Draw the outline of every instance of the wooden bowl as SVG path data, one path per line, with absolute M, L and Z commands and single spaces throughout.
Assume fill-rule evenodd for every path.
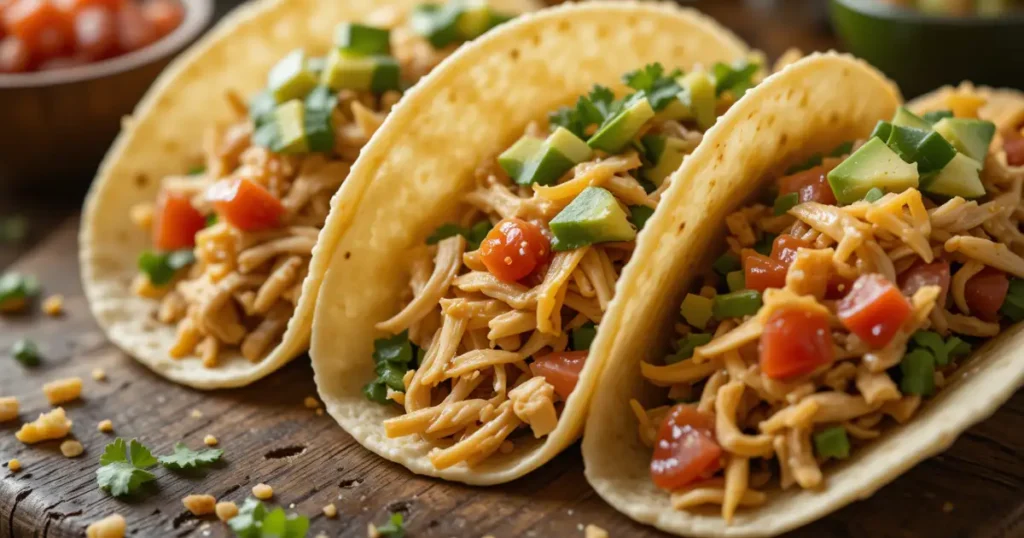
M 200 35 L 210 22 L 213 11 L 213 0 L 180 0 L 185 9 L 184 20 L 173 32 L 147 47 L 109 60 L 73 68 L 18 74 L 0 74 L 0 190 L 38 191 L 43 190 L 77 191 L 84 192 L 106 150 L 120 129 L 121 118 L 130 113 L 154 79 L 173 57 Z

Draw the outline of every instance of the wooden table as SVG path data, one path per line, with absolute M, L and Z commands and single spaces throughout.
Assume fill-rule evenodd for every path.
M 531 475 L 501 487 L 471 488 L 416 476 L 364 450 L 328 418 L 302 406 L 304 398 L 315 393 L 309 359 L 301 357 L 277 374 L 246 389 L 200 393 L 161 380 L 108 343 L 91 318 L 79 281 L 76 248 L 78 199 L 34 199 L 0 192 L 0 217 L 20 213 L 29 219 L 29 235 L 22 243 L 0 244 L 0 269 L 13 269 L 38 275 L 46 293 L 64 294 L 66 314 L 52 319 L 38 312 L 0 319 L 0 396 L 17 395 L 22 403 L 21 421 L 31 420 L 49 408 L 40 389 L 42 382 L 75 375 L 86 380 L 82 400 L 65 406 L 74 422 L 73 434 L 87 449 L 78 459 L 63 458 L 55 441 L 27 447 L 13 438 L 19 422 L 0 423 L 0 537 L 81 537 L 88 523 L 115 512 L 127 517 L 130 536 L 231 536 L 224 525 L 212 518 L 194 518 L 179 501 L 189 493 L 209 493 L 219 498 L 241 502 L 260 481 L 274 486 L 274 503 L 311 517 L 313 535 L 364 537 L 369 522 L 383 523 L 391 512 L 405 513 L 409 537 L 582 536 L 583 526 L 596 523 L 614 536 L 662 536 L 616 513 L 591 490 L 584 479 L 578 445 Z M 869 499 L 850 506 L 791 535 L 804 538 L 923 537 L 1017 538 L 1024 533 L 1024 393 L 1019 393 L 994 416 L 966 433 L 946 453 L 922 463 Z M 157 453 L 167 453 L 178 440 L 198 449 L 205 434 L 215 434 L 225 452 L 225 463 L 202 476 L 182 477 L 158 468 L 156 485 L 136 500 L 118 501 L 97 488 L 95 473 L 103 447 L 115 437 L 139 438 Z M 773 12 L 747 7 L 725 0 L 703 6 L 774 57 L 793 44 L 812 51 L 834 46 L 819 17 L 802 2 L 784 2 Z M 39 342 L 45 359 L 39 368 L 25 369 L 6 356 L 11 343 L 24 336 Z M 320 508 L 334 502 L 339 512 L 337 519 L 325 519 Z M 7 460 L 16 456 L 25 468 L 16 474 L 5 468 Z M 98 433 L 97 422 L 112 419 L 115 434 Z M 90 371 L 102 367 L 109 378 L 104 382 L 93 381 Z

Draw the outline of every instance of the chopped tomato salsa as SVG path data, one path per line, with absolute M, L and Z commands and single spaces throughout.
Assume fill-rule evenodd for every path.
M 682 488 L 698 480 L 710 477 L 722 467 L 721 462 L 722 449 L 714 439 L 714 415 L 700 412 L 695 405 L 678 404 L 672 408 L 660 426 L 650 467 L 652 479 L 656 486 L 670 491 Z
M 911 304 L 894 284 L 879 274 L 871 273 L 859 277 L 848 294 L 837 303 L 837 313 L 844 326 L 873 348 L 879 349 L 887 345 L 911 315 L 912 311 Z
M 921 288 L 934 285 L 940 287 L 940 295 L 937 302 L 941 305 L 945 303 L 945 299 L 950 285 L 950 266 L 948 262 L 939 260 L 931 263 L 919 262 L 900 275 L 899 282 L 901 292 L 907 297 L 911 297 Z
M 746 288 L 762 292 L 769 288 L 784 288 L 788 265 L 776 260 L 749 250 L 743 257 L 743 266 Z
M 1013 133 L 1004 137 L 1003 150 L 1006 152 L 1007 162 L 1010 166 L 1024 166 L 1024 138 L 1018 135 L 1014 136 L 1017 133 Z
M 795 192 L 799 194 L 800 203 L 811 202 L 817 202 L 834 206 L 837 202 L 834 193 L 827 180 L 827 175 L 832 166 L 820 165 L 807 170 L 783 177 L 779 181 L 779 193 L 783 195 Z
M 563 400 L 567 400 L 577 384 L 580 373 L 585 364 L 589 351 L 568 351 L 554 352 L 537 357 L 530 365 L 530 370 L 534 376 L 543 376 L 551 384 L 555 391 Z
M 262 186 L 246 178 L 228 180 L 221 180 L 211 186 L 207 192 L 207 198 L 213 205 L 217 213 L 233 226 L 244 231 L 257 231 L 277 227 L 285 213 L 285 208 L 277 198 Z
M 509 218 L 501 221 L 488 233 L 480 248 L 481 260 L 491 274 L 505 282 L 516 282 L 529 276 L 539 267 L 546 263 L 550 255 L 550 242 L 539 226 L 519 218 Z
M 771 258 L 779 261 L 785 264 L 787 268 L 795 259 L 799 248 L 812 248 L 812 244 L 806 240 L 787 234 L 781 234 L 774 240 L 771 254 Z
M 787 379 L 811 373 L 820 366 L 831 363 L 834 359 L 833 341 L 827 315 L 800 307 L 789 307 L 776 310 L 767 321 L 760 340 L 759 351 L 759 363 L 763 373 L 773 379 Z
M 193 247 L 195 243 L 195 234 L 205 226 L 205 219 L 200 212 L 193 207 L 189 198 L 185 196 L 164 191 L 158 199 L 154 214 L 153 229 L 153 241 L 156 248 L 162 251 L 170 251 Z
M 991 268 L 986 268 L 968 280 L 965 286 L 964 294 L 970 314 L 987 321 L 998 321 L 998 313 L 1006 298 L 1009 288 L 1009 279 L 1005 273 Z

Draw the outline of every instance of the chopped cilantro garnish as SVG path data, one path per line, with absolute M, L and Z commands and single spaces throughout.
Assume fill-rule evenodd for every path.
M 673 100 L 682 89 L 676 82 L 676 78 L 682 76 L 682 70 L 676 69 L 666 75 L 663 66 L 659 63 L 651 63 L 640 69 L 627 73 L 623 77 L 623 83 L 635 90 L 645 92 L 652 107 L 656 111 L 661 110 Z
M 254 123 L 257 128 L 256 134 L 254 134 L 254 139 L 259 132 L 258 128 L 268 124 L 273 125 L 274 123 L 273 119 L 274 113 L 277 103 L 271 91 L 265 90 L 255 96 L 249 104 L 249 114 Z M 264 146 L 269 146 L 269 144 L 257 144 Z
M 100 487 L 116 497 L 137 493 L 143 484 L 153 481 L 157 477 L 146 470 L 159 462 L 146 447 L 134 439 L 127 443 L 122 438 L 118 438 L 113 442 L 107 445 L 100 459 L 100 467 L 96 472 L 98 483 Z
M 580 138 L 584 139 L 588 137 L 587 131 L 590 126 L 602 124 L 606 119 L 612 116 L 617 109 L 615 97 L 611 90 L 605 87 L 596 84 L 588 95 L 579 97 L 574 107 L 562 107 L 549 115 L 549 120 L 552 126 L 560 126 L 567 129 Z
M 408 331 L 404 331 L 389 338 L 375 339 L 374 344 L 373 359 L 376 365 L 375 372 L 378 377 L 363 387 L 364 396 L 368 399 L 381 404 L 387 403 L 386 394 L 387 387 L 396 392 L 405 392 L 403 379 L 416 355 L 414 348 L 408 338 Z
M 390 538 L 404 538 L 405 534 L 404 525 L 404 516 L 400 513 L 392 513 L 387 524 L 377 527 L 377 531 L 380 536 Z
M 38 348 L 35 342 L 29 339 L 22 338 L 16 341 L 11 348 L 11 353 L 12 357 L 24 366 L 29 367 L 39 366 L 40 362 L 40 356 Z
M 239 514 L 227 521 L 229 526 L 238 538 L 304 538 L 308 532 L 310 524 L 308 517 L 295 514 L 289 515 L 280 507 L 268 512 L 261 502 L 252 498 L 248 498 L 239 509 Z
M 159 457 L 158 460 L 160 464 L 167 468 L 174 470 L 188 470 L 200 468 L 217 462 L 223 454 L 223 450 L 217 449 L 205 449 L 197 451 L 192 450 L 182 443 L 175 443 L 174 453 L 169 455 Z
M 754 86 L 753 77 L 761 67 L 757 64 L 745 60 L 741 60 L 731 64 L 717 63 L 712 67 L 711 74 L 714 76 L 716 95 L 720 95 L 726 91 L 730 91 L 737 100 L 744 95 L 746 91 Z
M 572 344 L 572 349 L 575 351 L 588 350 L 596 337 L 597 327 L 593 322 L 586 322 L 586 323 L 570 332 Z
M 476 223 L 468 229 L 453 223 L 445 223 L 438 227 L 426 240 L 427 244 L 435 244 L 444 239 L 457 235 L 461 235 L 467 240 L 468 250 L 477 250 L 493 226 L 488 220 L 483 220 Z
M 629 206 L 630 214 L 629 219 L 638 230 L 643 230 L 646 223 L 653 215 L 654 209 L 647 206 L 639 205 Z
M 941 335 L 933 331 L 921 331 L 915 332 L 912 336 L 913 348 L 922 348 L 931 353 L 935 360 L 935 364 L 942 366 L 947 365 L 956 357 L 964 356 L 970 353 L 971 345 L 954 335 L 944 341 Z
M 177 271 L 195 262 L 195 257 L 192 249 L 184 249 L 176 251 L 161 253 L 150 251 L 145 251 L 138 257 L 138 264 L 139 270 L 146 274 L 151 283 L 156 286 L 161 286 L 169 282 Z
M 14 272 L 10 272 L 0 276 L 0 312 L 20 310 L 28 300 L 38 295 L 40 288 L 38 281 L 35 277 Z

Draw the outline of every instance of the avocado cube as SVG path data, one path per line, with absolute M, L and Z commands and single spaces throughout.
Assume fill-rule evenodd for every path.
M 277 104 L 273 94 L 268 90 L 264 90 L 255 96 L 249 103 L 249 115 L 253 122 L 254 126 L 258 128 L 268 122 L 273 121 L 275 111 Z
M 321 83 L 335 91 L 347 89 L 358 91 L 371 91 L 378 94 L 390 90 L 396 90 L 400 88 L 399 69 L 396 59 L 389 56 L 361 56 L 334 49 L 328 56 L 327 63 L 321 76 Z
M 457 31 L 460 37 L 465 40 L 471 40 L 481 35 L 491 28 L 492 24 L 492 16 L 491 11 L 485 2 L 474 0 L 465 3 L 461 12 L 456 19 L 456 25 Z
M 533 162 L 542 150 L 544 143 L 542 139 L 530 136 L 524 135 L 498 157 L 498 163 L 510 178 L 518 184 L 522 184 L 521 177 L 525 182 L 525 178 L 532 174 L 531 167 Z
M 558 127 L 546 140 L 546 145 L 562 154 L 575 165 L 590 159 L 593 154 L 593 152 L 586 142 L 564 127 Z
M 275 110 L 275 122 L 278 128 L 279 138 L 277 147 L 273 148 L 275 152 L 286 154 L 308 153 L 308 145 L 305 132 L 305 108 L 302 100 L 294 99 L 278 106 Z
M 827 175 L 828 181 L 838 201 L 843 204 L 851 204 L 863 198 L 870 189 L 877 187 L 888 192 L 901 192 L 908 188 L 917 188 L 919 179 L 916 163 L 907 163 L 878 138 L 872 138 Z
M 954 118 L 944 118 L 934 125 L 934 129 L 953 145 L 957 150 L 978 162 L 984 162 L 996 130 L 994 122 L 976 119 Z
M 629 98 L 617 115 L 605 121 L 597 132 L 586 142 L 591 148 L 601 150 L 611 154 L 616 154 L 622 151 L 630 143 L 647 121 L 654 117 L 654 111 L 643 92 L 638 92 Z
M 460 33 L 457 23 L 462 11 L 461 5 L 455 2 L 443 5 L 428 3 L 418 5 L 412 11 L 410 17 L 410 24 L 414 32 L 428 40 L 434 48 L 438 49 L 460 41 Z
M 681 165 L 685 157 L 693 148 L 684 140 L 677 137 L 658 135 L 648 135 L 642 139 L 648 158 L 653 165 L 643 167 L 641 172 L 644 178 L 656 185 L 660 186 L 666 178 L 676 171 Z
M 982 168 L 982 164 L 963 153 L 957 153 L 953 159 L 940 171 L 922 184 L 922 190 L 928 193 L 951 197 L 959 196 L 968 199 L 978 198 L 984 196 L 986 192 L 981 180 L 979 172 Z
M 891 134 L 893 126 L 891 123 L 883 120 L 879 120 L 874 129 L 868 138 L 878 138 L 884 142 L 888 140 Z
M 895 126 L 909 127 L 918 129 L 929 130 L 933 127 L 929 122 L 911 112 L 904 107 L 899 107 L 891 123 Z
M 559 127 L 545 140 L 528 136 L 524 136 L 498 157 L 499 164 L 517 184 L 528 186 L 533 184 L 548 185 L 553 184 L 575 165 L 590 158 L 592 151 L 581 139 L 565 128 Z
M 333 111 L 337 103 L 337 97 L 326 86 L 318 86 L 307 95 L 304 104 L 304 124 L 307 143 L 309 152 L 330 152 L 334 146 L 334 131 L 332 123 Z
M 597 243 L 633 240 L 638 234 L 630 223 L 626 213 L 612 194 L 603 188 L 590 186 L 586 188 L 567 206 L 549 222 L 549 227 L 555 238 L 551 248 L 556 251 L 566 251 Z
M 334 41 L 335 45 L 344 52 L 361 55 L 390 55 L 390 30 L 354 23 L 341 23 L 336 27 Z
M 715 122 L 717 118 L 716 114 L 717 96 L 714 82 L 708 73 L 701 71 L 693 71 L 675 80 L 682 89 L 678 99 L 689 108 L 691 116 L 696 120 L 698 126 L 702 131 L 710 128 Z
M 693 293 L 688 293 L 685 297 L 680 306 L 680 313 L 689 325 L 704 331 L 713 315 L 713 300 Z
M 307 69 L 306 57 L 304 51 L 298 49 L 289 53 L 272 68 L 268 76 L 268 87 L 275 100 L 279 104 L 295 99 L 302 99 L 316 84 L 316 76 Z
M 930 130 L 924 130 L 894 125 L 886 142 L 888 146 L 896 152 L 905 162 L 918 162 L 918 173 L 922 175 L 940 170 L 955 156 L 956 150 L 937 132 Z

